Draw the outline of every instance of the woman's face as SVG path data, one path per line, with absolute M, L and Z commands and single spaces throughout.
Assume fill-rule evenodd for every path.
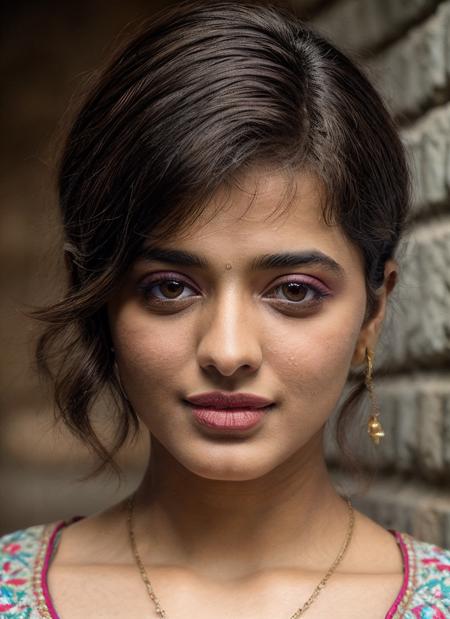
M 203 260 L 207 266 L 182 264 L 151 258 L 150 251 L 133 265 L 121 289 L 109 305 L 109 318 L 121 381 L 134 409 L 154 437 L 180 465 L 196 475 L 215 480 L 251 480 L 266 474 L 314 443 L 341 395 L 362 328 L 366 299 L 362 260 L 356 248 L 348 242 L 339 228 L 326 225 L 321 216 L 319 183 L 312 175 L 298 174 L 296 195 L 286 212 L 273 214 L 285 190 L 285 176 L 255 170 L 240 181 L 242 190 L 232 189 L 230 194 L 220 191 L 193 227 L 158 245 L 158 249 L 183 251 Z M 232 433 L 208 428 L 197 422 L 186 399 L 195 394 L 214 391 L 255 393 L 274 402 L 254 428 Z M 301 253 L 296 265 L 252 268 L 252 263 L 265 255 Z M 256 181 L 259 187 L 252 201 Z M 147 248 L 154 248 L 149 236 Z

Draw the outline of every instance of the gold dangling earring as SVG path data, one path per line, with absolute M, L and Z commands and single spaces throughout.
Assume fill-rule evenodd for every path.
M 373 442 L 377 445 L 379 444 L 381 439 L 385 436 L 383 429 L 379 420 L 379 409 L 373 387 L 373 380 L 372 376 L 373 372 L 373 352 L 368 348 L 366 348 L 366 352 L 367 370 L 365 378 L 365 384 L 368 390 L 372 405 L 372 413 L 368 421 L 368 433 Z

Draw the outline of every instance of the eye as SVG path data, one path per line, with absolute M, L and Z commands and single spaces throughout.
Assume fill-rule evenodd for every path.
M 272 288 L 271 290 L 281 292 L 281 296 L 276 294 L 270 297 L 284 302 L 292 306 L 297 305 L 302 307 L 314 305 L 321 302 L 327 297 L 331 295 L 330 291 L 322 284 L 309 278 L 300 280 L 294 279 L 290 279 L 283 282 Z
M 144 297 L 145 301 L 155 303 L 170 303 L 176 301 L 182 301 L 194 295 L 181 296 L 181 293 L 186 289 L 194 289 L 177 275 L 168 273 L 151 280 L 144 280 L 138 287 L 140 294 Z M 159 290 L 161 294 L 154 294 Z
M 286 306 L 297 309 L 303 309 L 320 304 L 326 297 L 331 295 L 330 291 L 322 284 L 314 279 L 303 275 L 303 279 L 289 279 L 280 283 L 271 289 L 275 294 L 267 295 L 271 298 L 281 302 Z M 184 301 L 197 295 L 195 289 L 176 273 L 164 273 L 152 279 L 145 279 L 137 288 L 147 304 L 166 305 Z M 188 290 L 192 290 L 194 294 L 182 295 Z

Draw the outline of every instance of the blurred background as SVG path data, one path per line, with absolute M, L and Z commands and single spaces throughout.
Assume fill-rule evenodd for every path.
M 63 428 L 53 425 L 53 408 L 47 388 L 39 382 L 33 367 L 33 346 L 38 327 L 23 315 L 29 304 L 37 305 L 56 298 L 62 286 L 60 240 L 53 172 L 60 141 L 81 86 L 107 58 L 116 45 L 144 19 L 174 2 L 134 0 L 92 0 L 88 2 L 25 2 L 2 2 L 0 57 L 4 86 L 1 109 L 1 212 L 0 275 L 1 296 L 0 495 L 0 534 L 17 528 L 66 517 L 91 513 L 123 498 L 140 479 L 148 448 L 145 439 L 124 448 L 118 460 L 125 474 L 121 485 L 111 475 L 80 482 L 94 462 L 84 447 L 73 440 Z M 289 6 L 362 64 L 384 96 L 401 130 L 414 174 L 414 210 L 410 234 L 401 256 L 401 280 L 394 293 L 376 364 L 375 387 L 381 404 L 381 419 L 386 435 L 373 457 L 367 436 L 354 441 L 358 457 L 369 473 L 375 466 L 379 472 L 368 493 L 356 500 L 354 505 L 383 524 L 450 548 L 450 0 L 293 0 L 282 4 Z M 326 447 L 328 464 L 336 482 L 350 489 L 352 481 L 341 469 L 336 447 L 328 434 Z M 368 415 L 364 415 L 360 425 L 365 429 Z

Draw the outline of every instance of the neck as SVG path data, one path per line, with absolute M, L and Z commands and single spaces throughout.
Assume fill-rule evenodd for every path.
M 144 559 L 166 562 L 211 575 L 219 569 L 221 577 L 242 575 L 265 569 L 288 567 L 301 567 L 305 569 L 327 569 L 337 555 L 344 542 L 349 522 L 348 507 L 345 499 L 340 497 L 333 486 L 324 460 L 321 433 L 313 438 L 302 450 L 294 454 L 280 466 L 259 478 L 242 481 L 208 479 L 195 474 L 180 465 L 153 436 L 151 454 L 146 473 L 136 494 L 134 517 L 136 535 Z

